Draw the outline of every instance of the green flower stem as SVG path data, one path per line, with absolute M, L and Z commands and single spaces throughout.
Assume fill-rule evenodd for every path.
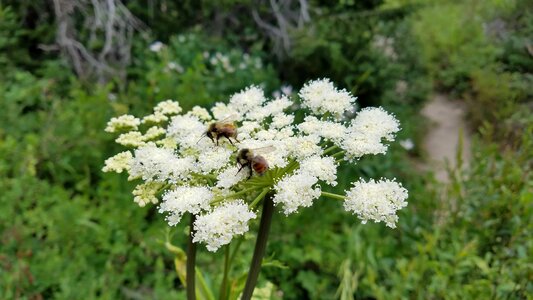
M 224 300 L 227 298 L 228 286 L 228 276 L 230 268 L 230 245 L 226 245 L 225 247 L 224 268 L 223 278 L 221 284 L 219 294 L 219 298 L 220 300 Z
M 326 192 L 321 192 L 321 194 L 322 196 L 338 200 L 345 200 L 345 196 L 340 195 L 332 193 Z
M 339 147 L 335 145 L 332 146 L 324 150 L 323 154 L 327 154 L 333 151 L 337 148 Z
M 262 260 L 265 252 L 269 233 L 274 210 L 273 197 L 273 193 L 268 193 L 264 199 L 263 204 L 263 209 L 256 243 L 246 283 L 243 291 L 241 300 L 250 300 L 253 294 L 254 289 L 257 283 L 261 267 Z
M 209 203 L 212 205 L 222 201 L 226 199 L 232 198 L 245 194 L 249 192 L 254 191 L 260 189 L 257 187 L 254 187 L 246 189 L 240 191 L 226 196 L 216 197 Z
M 258 204 L 261 199 L 263 199 L 270 189 L 269 188 L 265 188 L 252 202 L 249 207 L 252 209 Z
M 194 173 L 193 176 L 194 176 L 207 179 L 217 180 L 217 177 L 213 175 L 197 173 Z
M 339 151 L 339 152 L 332 154 L 331 157 L 335 157 L 339 156 L 344 155 L 345 151 Z
M 186 271 L 186 286 L 187 300 L 196 300 L 195 287 L 195 276 L 196 276 L 195 272 L 196 250 L 196 245 L 193 241 L 194 229 L 194 222 L 196 218 L 193 214 L 191 214 L 190 221 L 190 229 L 188 243 L 187 248 Z
M 240 237 L 236 242 L 236 244 L 230 257 L 229 264 L 231 266 L 240 247 L 242 243 L 244 238 Z

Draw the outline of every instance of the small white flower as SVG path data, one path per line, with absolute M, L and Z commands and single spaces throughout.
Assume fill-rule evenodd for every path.
M 321 190 L 319 186 L 313 187 L 318 181 L 319 179 L 306 173 L 296 173 L 296 174 L 285 177 L 275 185 L 276 193 L 272 201 L 277 205 L 281 205 L 285 214 L 288 215 L 297 211 L 299 207 L 309 207 L 313 204 L 313 200 L 319 198 L 321 194 Z
M 387 141 L 394 141 L 394 135 L 400 129 L 398 120 L 391 114 L 390 114 L 380 107 L 368 107 L 361 110 L 351 124 L 349 130 L 353 132 L 364 132 L 368 135 L 374 135 Z
M 154 41 L 149 47 L 150 51 L 155 52 L 160 52 L 164 46 L 164 44 L 163 43 L 159 41 Z
M 256 86 L 251 86 L 240 92 L 233 95 L 230 99 L 228 107 L 240 113 L 241 114 L 245 114 L 262 106 L 262 105 L 266 100 L 264 93 L 262 89 Z
M 233 166 L 226 169 L 217 176 L 217 187 L 223 188 L 224 189 L 228 189 L 232 187 L 238 183 L 246 179 L 247 179 L 249 173 L 248 169 L 244 169 L 239 172 L 238 173 L 239 169 L 237 166 Z
M 202 107 L 198 106 L 194 106 L 190 112 L 189 113 L 190 115 L 198 117 L 199 119 L 207 121 L 212 119 L 212 118 L 208 110 Z
M 222 246 L 230 243 L 234 235 L 241 235 L 245 233 L 249 230 L 248 222 L 256 217 L 256 214 L 249 210 L 247 205 L 241 200 L 235 200 L 237 201 L 227 202 L 215 208 L 207 214 L 198 216 L 194 224 L 195 233 L 194 233 L 193 242 L 199 243 L 197 242 L 205 243 L 208 250 L 212 252 L 216 251 Z
M 337 165 L 334 158 L 329 156 L 325 157 L 316 156 L 312 156 L 303 160 L 300 164 L 300 170 L 299 172 L 308 174 L 312 176 L 316 177 L 321 180 L 334 187 L 337 183 L 336 181 Z
M 212 113 L 215 119 L 220 120 L 226 119 L 226 118 L 235 116 L 237 118 L 241 117 L 240 116 L 237 111 L 233 108 L 228 106 L 224 103 L 220 102 L 217 102 L 211 109 L 211 113 Z
M 167 65 L 167 67 L 168 69 L 177 71 L 178 73 L 182 73 L 184 72 L 184 68 L 179 64 L 175 62 L 169 62 Z
M 144 207 L 146 204 L 151 203 L 155 204 L 159 201 L 156 195 L 159 191 L 163 185 L 163 184 L 156 182 L 146 182 L 136 186 L 132 193 L 135 197 L 134 198 L 134 202 L 138 204 L 140 207 Z
M 240 139 L 249 139 L 253 136 L 255 136 L 255 132 L 263 127 L 261 125 L 259 122 L 253 121 L 243 121 L 241 125 L 238 129 L 238 135 Z
M 107 126 L 105 129 L 106 132 L 115 133 L 113 132 L 123 131 L 136 130 L 140 124 L 140 120 L 137 118 L 131 115 L 123 115 L 121 116 L 112 118 L 107 124 Z
M 399 141 L 399 143 L 405 150 L 409 151 L 413 149 L 414 148 L 414 144 L 412 140 L 410 139 L 406 139 Z
M 407 206 L 406 200 L 408 196 L 407 190 L 400 184 L 394 181 L 388 180 L 381 180 L 377 181 L 371 180 L 368 182 L 361 180 L 355 184 L 346 194 L 346 199 L 344 203 L 344 210 L 351 211 L 361 219 L 364 225 L 369 219 L 378 222 L 385 222 L 388 227 L 395 228 L 398 218 L 397 211 Z
M 313 155 L 318 155 L 322 153 L 323 149 L 319 145 L 320 141 L 320 137 L 317 135 L 310 135 L 306 136 L 296 136 L 285 139 L 286 144 L 289 151 L 291 156 L 292 155 L 299 160 L 301 160 Z
M 186 178 L 194 166 L 194 160 L 189 157 L 180 158 L 175 155 L 173 150 L 164 148 L 159 148 L 154 145 L 149 145 L 135 150 L 134 157 L 132 160 L 130 168 L 130 178 L 141 178 L 147 181 L 167 181 L 174 182 L 177 180 Z
M 294 121 L 294 115 L 290 115 L 281 113 L 274 116 L 270 125 L 271 128 L 282 128 L 291 125 Z
M 314 135 L 318 135 L 324 138 L 332 141 L 336 143 L 340 143 L 345 136 L 346 128 L 343 124 L 335 122 L 329 121 L 323 121 L 318 119 L 314 116 L 307 116 L 302 123 L 298 124 L 298 129 L 303 132 L 309 134 Z
M 293 87 L 290 85 L 282 85 L 281 88 L 281 92 L 285 95 L 291 95 L 293 91 Z
M 233 151 L 227 148 L 219 147 L 214 146 L 207 149 L 199 155 L 197 165 L 199 169 L 202 173 L 207 174 L 213 171 L 218 170 L 222 168 L 229 163 L 229 159 Z
M 167 129 L 167 135 L 176 139 L 177 143 L 186 147 L 204 146 L 209 144 L 198 144 L 199 141 L 206 143 L 205 139 L 201 140 L 202 135 L 204 134 L 207 129 L 207 125 L 200 121 L 197 117 L 190 115 L 179 115 L 174 117 L 173 117 Z
M 109 158 L 105 161 L 105 165 L 102 169 L 103 172 L 112 172 L 121 173 L 125 170 L 127 171 L 129 170 L 129 166 L 133 156 L 131 152 L 129 151 L 125 151 L 120 153 L 119 153 L 114 156 Z
M 197 187 L 181 186 L 167 192 L 163 195 L 161 204 L 159 208 L 159 213 L 168 213 L 167 218 L 169 225 L 174 226 L 179 223 L 184 213 L 188 212 L 193 214 L 197 214 L 205 210 L 209 209 L 209 203 L 213 197 L 211 190 L 206 187 Z
M 139 147 L 145 145 L 145 138 L 140 131 L 131 131 L 121 134 L 115 141 L 119 144 L 120 144 L 124 146 L 133 147 Z
M 166 115 L 172 115 L 179 114 L 182 110 L 182 109 L 179 104 L 179 102 L 168 99 L 157 104 L 155 108 L 154 109 L 154 113 L 158 113 Z
M 335 117 L 340 118 L 350 107 L 354 105 L 356 99 L 351 94 L 345 90 L 338 90 L 329 79 L 321 79 L 319 80 L 311 81 L 305 84 L 303 88 L 300 90 L 299 94 L 303 101 L 302 104 L 314 113 L 319 115 L 327 113 L 331 113 Z
M 381 108 L 365 108 L 358 114 L 346 131 L 345 137 L 341 147 L 346 151 L 348 157 L 353 158 L 358 158 L 366 154 L 383 154 L 387 151 L 388 145 L 382 142 L 383 140 L 388 141 L 394 140 L 394 135 L 399 129 L 399 123 L 393 115 L 387 113 Z
M 155 139 L 165 134 L 166 133 L 165 129 L 161 128 L 162 127 L 152 126 L 154 127 L 150 127 L 144 135 L 144 140 L 146 141 Z
M 144 124 L 146 123 L 150 123 L 159 124 L 168 121 L 168 117 L 162 113 L 158 112 L 156 113 L 145 116 L 142 120 L 143 125 Z
M 155 142 L 156 144 L 157 145 L 163 147 L 161 148 L 174 149 L 177 147 L 177 143 L 175 139 L 171 137 L 166 137 L 162 139 Z

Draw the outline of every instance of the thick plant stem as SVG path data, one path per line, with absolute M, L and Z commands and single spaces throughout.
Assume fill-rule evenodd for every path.
M 243 291 L 241 300 L 250 300 L 252 296 L 255 287 L 257 283 L 260 272 L 262 260 L 265 252 L 269 233 L 274 209 L 273 200 L 273 193 L 268 193 L 264 199 L 263 204 L 263 209 L 260 223 L 259 230 L 253 255 L 246 283 Z
M 194 226 L 195 216 L 191 213 L 190 222 L 190 230 L 187 248 L 186 273 L 186 286 L 187 300 L 196 300 L 195 283 L 195 272 L 196 250 L 196 245 L 193 241 Z
M 226 300 L 227 296 L 228 284 L 228 278 L 230 266 L 230 245 L 226 245 L 225 250 L 224 268 L 223 279 L 220 287 L 219 298 L 221 300 Z

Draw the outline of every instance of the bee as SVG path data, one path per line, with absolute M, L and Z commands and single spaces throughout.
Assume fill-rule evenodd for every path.
M 220 138 L 226 138 L 233 146 L 234 144 L 231 138 L 233 138 L 236 142 L 240 142 L 237 138 L 237 127 L 232 120 L 232 115 L 222 120 L 211 123 L 208 127 L 206 131 L 203 135 L 209 137 L 218 147 Z
M 239 151 L 236 158 L 237 163 L 240 167 L 237 173 L 241 171 L 244 167 L 248 167 L 250 171 L 248 179 L 252 177 L 254 170 L 258 175 L 262 175 L 269 169 L 268 163 L 264 157 L 258 154 L 259 153 L 266 154 L 276 149 L 272 146 L 268 146 L 266 147 L 254 149 L 244 148 Z

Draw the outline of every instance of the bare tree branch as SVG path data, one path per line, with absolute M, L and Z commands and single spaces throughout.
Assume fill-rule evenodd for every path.
M 271 40 L 273 44 L 273 51 L 281 60 L 291 50 L 291 38 L 290 31 L 300 28 L 310 21 L 309 8 L 307 0 L 298 0 L 297 3 L 293 3 L 293 0 L 269 0 L 268 3 L 264 3 L 264 0 L 256 0 L 256 5 L 252 9 L 252 15 L 255 22 Z M 260 10 L 260 8 L 268 5 L 268 9 Z
M 57 25 L 56 42 L 57 46 L 71 63 L 76 73 L 83 78 L 95 77 L 99 82 L 104 83 L 114 76 L 125 77 L 125 67 L 130 63 L 130 54 L 133 35 L 137 31 L 144 31 L 144 26 L 123 4 L 120 0 L 53 0 Z M 82 35 L 84 31 L 90 32 L 87 36 Z M 79 22 L 80 15 L 84 19 Z

